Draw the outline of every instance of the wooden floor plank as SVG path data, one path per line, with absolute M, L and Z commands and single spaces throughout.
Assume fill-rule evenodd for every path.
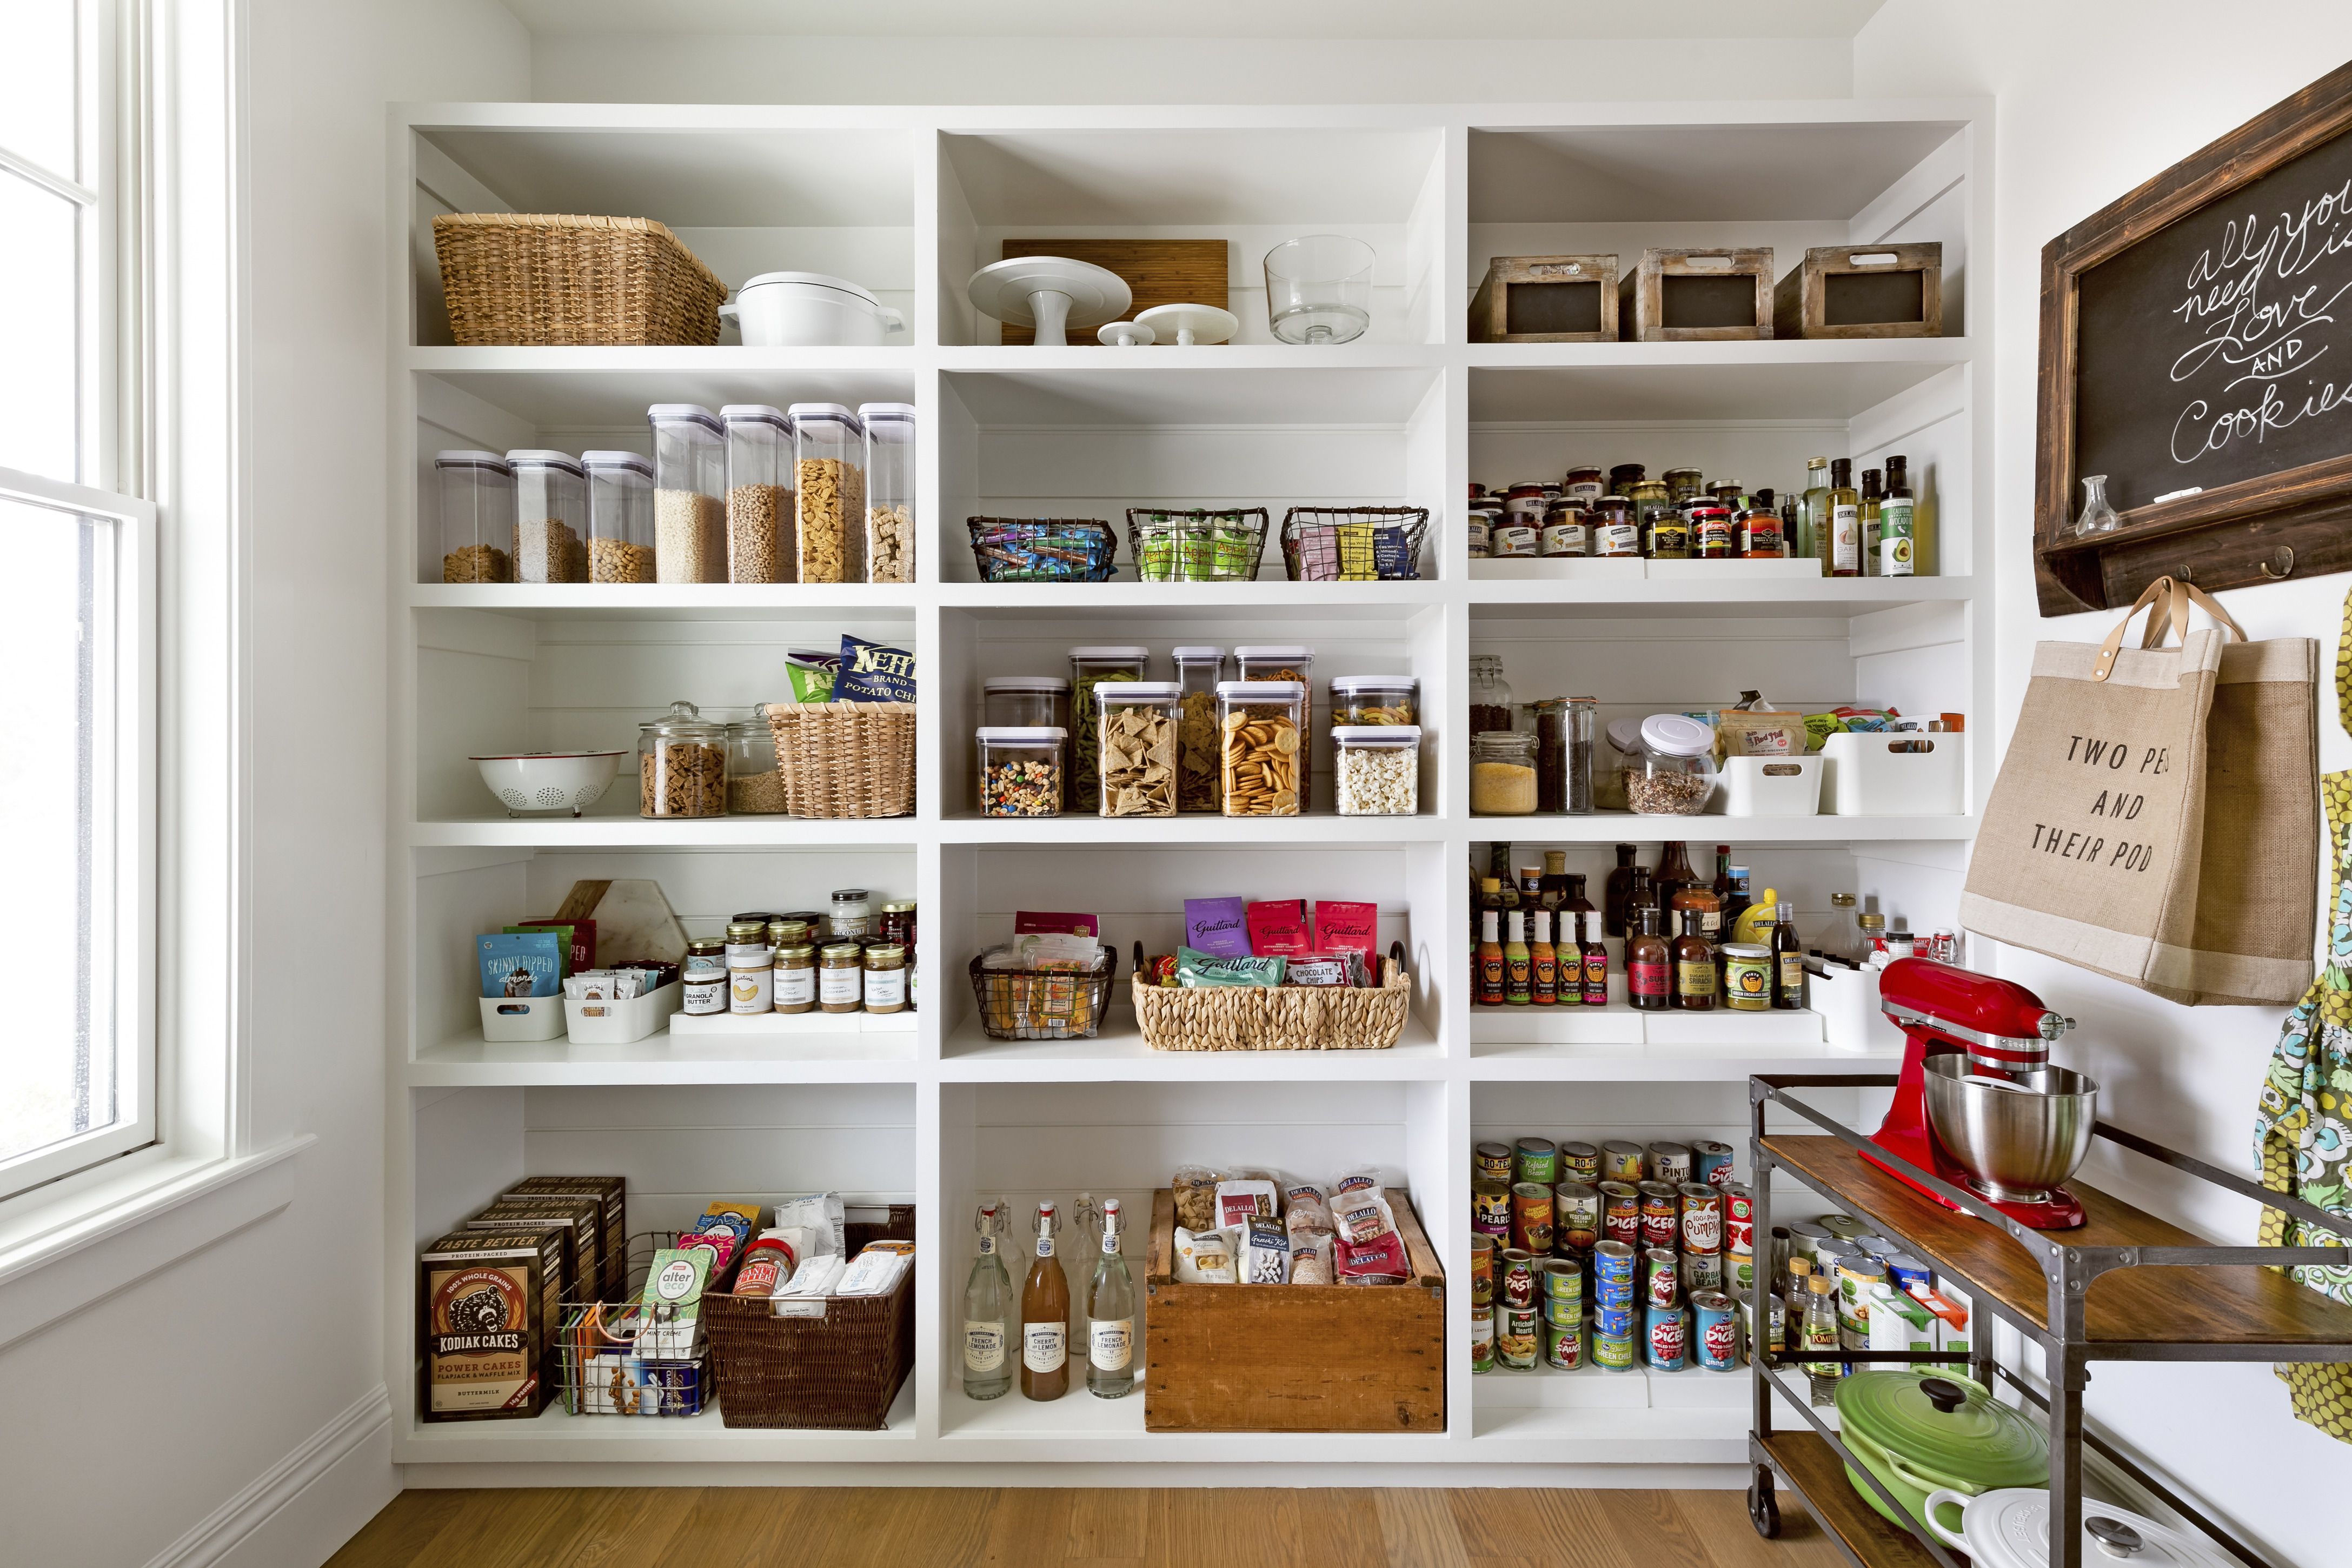
M 1391 1560 L 1381 1534 L 1377 1493 L 1370 1489 L 1317 1489 L 1296 1491 L 1300 1530 L 1306 1539 L 1317 1542 L 1333 1568 L 1391 1568 Z
M 1469 1568 L 1467 1556 L 1449 1503 L 1449 1493 L 1438 1489 L 1391 1488 L 1378 1492 L 1378 1508 L 1381 1529 L 1391 1568 Z
M 782 1552 L 796 1545 L 784 1526 L 798 1511 L 799 1489 L 713 1487 L 701 1489 L 691 1505 L 685 1510 L 659 1555 L 650 1559 L 650 1568 L 765 1568 L 789 1560 Z
M 424 1548 L 457 1515 L 477 1505 L 487 1494 L 470 1490 L 404 1490 L 355 1534 L 330 1561 L 326 1568 L 413 1568 Z
M 577 1492 L 567 1489 L 489 1489 L 477 1494 L 475 1505 L 454 1515 L 417 1554 L 418 1568 L 432 1568 L 440 1563 L 465 1563 L 469 1568 L 534 1568 L 530 1552 L 543 1533 L 580 1502 Z
M 577 1531 L 530 1568 L 633 1568 L 654 1561 L 678 1529 L 683 1513 L 698 1493 L 666 1488 L 627 1488 L 604 1490 L 604 1507 L 582 1521 Z
M 1675 1492 L 1631 1489 L 1593 1492 L 1587 1495 L 1597 1500 L 1626 1562 L 1638 1561 L 1652 1568 L 1719 1568 L 1703 1539 L 1693 1531 L 1690 1521 L 1676 1506 Z
M 1072 1497 L 1063 1557 L 1069 1562 L 1137 1562 L 1144 1558 L 1147 1530 L 1153 1499 L 1150 1491 L 1139 1489 L 1082 1489 Z
M 1046 1543 L 1066 1542 L 1074 1492 L 1066 1488 L 1015 1488 L 999 1489 L 991 1510 L 985 1542 L 978 1561 L 978 1568 L 1047 1568 L 1061 1561 L 1057 1549 Z
M 1846 1559 L 1807 1512 L 1800 1500 L 1785 1487 L 1776 1489 L 1782 1523 L 1780 1534 L 1769 1542 L 1755 1533 L 1743 1490 L 1686 1490 L 1670 1494 L 1696 1534 L 1706 1542 L 1720 1568 L 1843 1568 Z

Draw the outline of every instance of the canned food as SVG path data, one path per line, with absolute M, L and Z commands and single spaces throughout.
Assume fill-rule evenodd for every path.
M 1495 1362 L 1496 1338 L 1495 1308 L 1490 1305 L 1474 1306 L 1472 1317 L 1471 1365 L 1474 1374 L 1491 1371 Z
M 1494 1292 L 1494 1269 L 1496 1245 L 1493 1237 L 1474 1234 L 1471 1238 L 1471 1278 L 1474 1305 L 1492 1304 Z
M 1580 1299 L 1583 1291 L 1582 1269 L 1578 1263 L 1558 1258 L 1538 1259 L 1534 1266 L 1538 1278 L 1540 1293 L 1546 1298 Z
M 1735 1152 L 1729 1144 L 1711 1140 L 1694 1140 L 1691 1144 L 1693 1165 L 1691 1180 L 1723 1187 L 1736 1180 Z
M 1673 1305 L 1680 1300 L 1680 1281 L 1676 1256 L 1669 1248 L 1646 1248 L 1642 1255 L 1642 1295 L 1646 1305 L 1654 1307 Z
M 1698 1365 L 1707 1371 L 1733 1371 L 1739 1363 L 1738 1347 L 1739 1327 L 1738 1313 L 1731 1300 L 1718 1289 L 1695 1292 L 1690 1302 L 1694 1321 L 1692 1336 Z
M 1725 1288 L 1726 1281 L 1723 1258 L 1720 1254 L 1710 1252 L 1685 1252 L 1679 1255 L 1683 1286 L 1687 1292 L 1706 1289 L 1721 1290 Z
M 1643 1317 L 1646 1363 L 1655 1371 L 1681 1371 L 1686 1363 L 1687 1331 L 1683 1309 L 1678 1306 L 1653 1306 L 1645 1310 Z
M 1555 1188 L 1555 1237 L 1580 1250 L 1589 1251 L 1600 1237 L 1601 1196 L 1595 1186 L 1570 1182 Z
M 1932 1274 L 1928 1266 L 1918 1258 L 1898 1254 L 1883 1259 L 1891 1281 L 1896 1289 L 1916 1298 L 1932 1291 Z
M 1474 1184 L 1472 1207 L 1472 1226 L 1474 1233 L 1507 1239 L 1511 1232 L 1511 1195 L 1508 1184 Z
M 1573 1183 L 1593 1185 L 1601 1180 L 1601 1159 L 1600 1150 L 1590 1143 L 1564 1142 L 1559 1144 L 1559 1178 L 1562 1183 Z
M 1717 1188 L 1696 1182 L 1685 1182 L 1678 1187 L 1682 1249 L 1689 1253 L 1718 1253 L 1723 1244 L 1723 1195 Z
M 1512 1181 L 1513 1157 L 1511 1147 L 1499 1142 L 1483 1142 L 1476 1144 L 1474 1150 L 1474 1181 L 1480 1183 L 1499 1183 L 1507 1185 Z
M 1516 1142 L 1514 1177 L 1515 1184 L 1535 1183 L 1549 1188 L 1557 1182 L 1557 1148 L 1550 1140 L 1536 1137 L 1521 1137 Z
M 1553 1325 L 1569 1326 L 1580 1325 L 1584 1315 L 1584 1303 L 1580 1294 L 1576 1296 L 1559 1296 L 1547 1297 L 1543 1304 L 1543 1314 L 1547 1322 Z
M 1606 1333 L 1596 1328 L 1593 1333 L 1591 1349 L 1593 1363 L 1601 1370 L 1613 1373 L 1630 1371 L 1634 1363 L 1634 1338 L 1631 1331 Z
M 1595 1308 L 1592 1316 L 1592 1323 L 1596 1331 L 1630 1336 L 1635 1332 L 1639 1318 L 1639 1309 L 1627 1304 L 1626 1306 Z
M 1532 1269 L 1532 1256 L 1523 1249 L 1505 1248 L 1497 1251 L 1496 1266 L 1498 1271 L 1496 1292 L 1500 1304 L 1507 1308 L 1531 1308 L 1537 1297 L 1537 1287 Z
M 1743 1289 L 1752 1288 L 1755 1278 L 1755 1258 L 1749 1255 L 1725 1255 L 1727 1284 Z
M 1624 1141 L 1609 1141 L 1602 1144 L 1601 1150 L 1601 1166 L 1602 1178 L 1608 1182 L 1637 1184 L 1645 1178 L 1643 1150 L 1639 1144 Z
M 1514 1308 L 1507 1305 L 1496 1309 L 1497 1320 L 1495 1352 L 1496 1363 L 1503 1367 L 1514 1369 L 1531 1369 L 1536 1365 L 1538 1351 L 1538 1318 L 1534 1309 Z
M 1753 1195 L 1748 1187 L 1736 1183 L 1721 1184 L 1724 1206 L 1724 1240 L 1726 1252 L 1736 1257 L 1751 1256 L 1754 1251 L 1755 1229 Z
M 1691 1180 L 1693 1152 L 1688 1145 L 1668 1142 L 1657 1142 L 1647 1146 L 1645 1172 L 1648 1181 L 1675 1184 Z
M 1886 1282 L 1886 1267 L 1876 1259 L 1856 1255 L 1839 1258 L 1837 1268 L 1837 1309 L 1842 1345 L 1847 1350 L 1864 1351 L 1869 1349 L 1870 1293 L 1873 1288 Z
M 1679 1229 L 1679 1200 L 1675 1185 L 1663 1181 L 1641 1183 L 1639 1189 L 1642 1238 L 1644 1246 L 1671 1248 L 1675 1246 Z
M 1582 1331 L 1580 1323 L 1560 1324 L 1547 1321 L 1542 1328 L 1544 1360 L 1547 1366 L 1558 1370 L 1575 1370 L 1581 1364 Z
M 1640 1194 L 1635 1186 L 1624 1183 L 1604 1182 L 1599 1186 L 1602 1207 L 1601 1233 L 1604 1239 L 1630 1246 L 1638 1244 L 1642 1236 Z
M 1513 1239 L 1518 1247 L 1531 1254 L 1548 1254 L 1552 1247 L 1553 1225 L 1552 1194 L 1549 1184 L 1529 1181 L 1515 1184 L 1511 1190 Z
M 1869 1234 L 1869 1226 L 1864 1222 L 1849 1215 L 1833 1214 L 1822 1215 L 1819 1224 L 1830 1236 L 1849 1240 Z

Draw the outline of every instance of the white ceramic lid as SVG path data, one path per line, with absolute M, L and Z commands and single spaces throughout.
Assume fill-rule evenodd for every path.
M 983 690 L 987 692 L 1048 691 L 1067 692 L 1071 683 L 1067 678 L 1056 676 L 1001 676 L 983 678 Z
M 1246 700 L 1265 700 L 1268 701 L 1294 700 L 1306 692 L 1304 682 L 1276 680 L 1272 681 L 1232 681 L 1219 682 L 1216 687 L 1217 697 Z
M 819 288 L 846 294 L 872 308 L 878 308 L 878 300 L 867 290 L 849 280 L 836 277 L 808 272 L 777 271 L 755 276 L 739 287 L 734 297 L 740 301 L 743 294 L 756 288 L 779 285 Z
M 1238 660 L 1275 660 L 1290 661 L 1311 660 L 1315 655 L 1310 647 L 1295 645 L 1257 645 L 1234 647 L 1234 654 Z
M 588 470 L 617 469 L 651 477 L 654 470 L 650 459 L 634 452 L 613 450 L 597 450 L 582 453 L 581 459 L 583 468 Z
M 1178 662 L 1222 661 L 1225 655 L 1223 648 L 1203 646 L 1175 647 L 1171 651 L 1171 658 Z
M 647 415 L 649 422 L 657 425 L 667 423 L 689 423 L 709 428 L 712 433 L 723 435 L 723 425 L 709 409 L 700 405 L 686 404 L 657 404 L 650 406 Z
M 1650 750 L 1670 755 L 1694 757 L 1712 752 L 1715 736 L 1711 727 L 1679 714 L 1656 714 L 1643 720 L 1640 728 L 1641 742 Z
M 797 403 L 789 406 L 789 416 L 796 425 L 803 421 L 834 421 L 849 426 L 853 429 L 858 428 L 856 416 L 845 405 L 829 403 Z
M 1068 657 L 1075 658 L 1133 659 L 1149 658 L 1149 649 L 1140 646 L 1089 646 L 1070 647 Z
M 449 449 L 436 452 L 435 458 L 436 467 L 485 467 L 502 471 L 508 470 L 507 459 L 499 454 L 487 451 Z
M 1328 684 L 1334 694 L 1360 690 L 1381 690 L 1414 689 L 1417 679 L 1409 675 L 1382 676 L 1379 675 L 1334 676 Z
M 1421 732 L 1418 725 L 1365 725 L 1361 726 L 1334 726 L 1330 732 L 1335 742 L 1367 744 L 1417 744 Z
M 982 726 L 975 731 L 976 739 L 982 742 L 1057 742 L 1066 737 L 1067 730 L 1058 726 Z
M 577 475 L 583 472 L 581 462 L 571 454 L 554 450 L 538 449 L 520 449 L 508 452 L 504 458 L 510 468 L 535 467 L 555 468 Z
M 1605 730 L 1611 743 L 1621 754 L 1631 754 L 1640 748 L 1642 737 L 1641 721 L 1628 717 L 1612 721 Z
M 2004 1488 L 1967 1498 L 1948 1489 L 1930 1493 L 1926 1510 L 1932 1531 L 1949 1544 L 1969 1553 L 1979 1568 L 2048 1568 L 2050 1492 L 2040 1488 Z M 2113 1505 L 2086 1499 L 2082 1505 L 2083 1540 L 2080 1561 L 2085 1564 L 2131 1564 L 2135 1568 L 2230 1568 L 2230 1561 L 2215 1549 L 2173 1528 Z M 1955 1534 L 1944 1521 L 1956 1508 L 1962 1513 L 1962 1530 Z
M 728 405 L 719 410 L 721 419 L 729 423 L 753 422 L 771 424 L 782 427 L 789 425 L 788 417 L 783 412 L 771 405 Z
M 1181 684 L 1171 681 L 1108 681 L 1098 683 L 1094 689 L 1097 704 L 1176 702 L 1181 696 Z

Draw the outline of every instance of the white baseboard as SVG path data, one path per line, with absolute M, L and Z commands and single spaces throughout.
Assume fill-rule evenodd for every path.
M 378 1384 L 149 1562 L 147 1568 L 317 1568 L 398 1493 L 399 1483 L 390 1458 L 391 1405 L 385 1386 Z

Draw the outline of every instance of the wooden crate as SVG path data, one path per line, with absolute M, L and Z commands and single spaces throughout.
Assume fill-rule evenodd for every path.
M 1633 325 L 1633 341 L 1655 342 L 1762 340 L 1774 337 L 1772 248 L 1651 247 L 1644 251 L 1636 271 L 1621 283 L 1621 316 L 1630 313 Z
M 1007 239 L 1002 246 L 1003 258 L 1051 255 L 1090 263 L 1115 272 L 1129 284 L 1132 297 L 1129 309 L 1118 319 L 1130 321 L 1142 311 L 1162 304 L 1187 303 L 1227 308 L 1229 297 L 1228 244 L 1222 239 Z M 1034 328 L 1001 322 L 1001 342 L 1009 345 L 1034 344 Z M 1071 331 L 1068 341 L 1072 346 L 1098 346 L 1093 328 Z
M 1197 1285 L 1173 1281 L 1173 1193 L 1164 1188 L 1155 1194 L 1146 1279 L 1147 1366 L 1144 1389 L 1146 1430 L 1213 1432 L 1439 1432 L 1444 1428 L 1445 1297 L 1443 1267 L 1411 1207 L 1394 1190 L 1390 1193 L 1414 1279 L 1398 1287 Z
M 1838 340 L 1896 339 L 1942 336 L 1940 242 L 1858 247 L 1810 247 L 1802 262 L 1777 285 L 1774 293 L 1774 324 L 1779 336 Z
M 1470 306 L 1469 340 L 1475 342 L 1616 342 L 1619 337 L 1619 258 L 1613 254 L 1493 258 Z

